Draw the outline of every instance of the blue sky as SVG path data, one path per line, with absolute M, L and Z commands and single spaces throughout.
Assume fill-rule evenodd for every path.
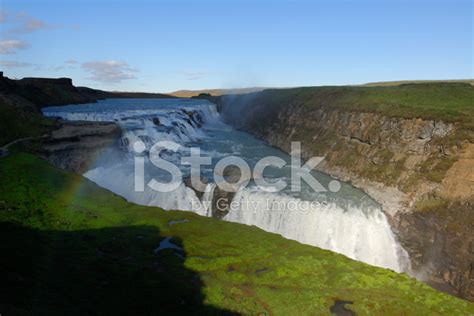
M 10 77 L 40 76 L 47 77 L 72 77 L 75 84 L 110 90 L 149 91 L 167 92 L 179 89 L 222 88 L 258 86 L 272 87 L 351 84 L 378 81 L 418 79 L 456 79 L 473 77 L 473 1 L 404 1 L 179 1 L 40 1 L 0 0 L 0 68 Z

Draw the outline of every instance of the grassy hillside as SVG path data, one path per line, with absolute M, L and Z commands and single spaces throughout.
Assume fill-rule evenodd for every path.
M 426 83 L 467 83 L 473 85 L 474 85 L 474 79 L 456 79 L 452 80 L 409 80 L 393 81 L 377 82 L 373 82 L 364 84 L 364 86 L 398 86 L 404 84 Z
M 466 83 L 424 83 L 422 84 L 405 84 L 398 86 L 388 86 L 366 87 L 362 86 L 314 87 L 308 87 L 289 89 L 271 89 L 241 97 L 225 96 L 223 100 L 230 100 L 235 99 L 247 104 L 268 104 L 267 110 L 273 112 L 276 108 L 292 104 L 303 105 L 317 109 L 321 107 L 326 107 L 354 111 L 380 112 L 389 116 L 412 118 L 420 118 L 440 120 L 451 122 L 460 122 L 469 129 L 474 129 L 474 87 Z
M 353 261 L 341 255 L 284 239 L 256 228 L 198 216 L 192 213 L 175 211 L 166 212 L 159 209 L 131 204 L 77 175 L 66 173 L 29 154 L 16 153 L 0 160 L 0 268 L 2 276 L 0 303 L 0 311 L 6 315 L 15 314 L 148 314 L 180 312 L 211 314 L 229 313 L 291 315 L 327 315 L 336 300 L 352 301 L 347 307 L 361 315 L 468 315 L 474 313 L 474 305 L 439 292 L 407 276 Z M 182 247 L 182 252 L 169 249 L 154 253 L 155 249 L 166 236 L 172 237 L 171 242 Z M 187 220 L 172 225 L 175 220 Z

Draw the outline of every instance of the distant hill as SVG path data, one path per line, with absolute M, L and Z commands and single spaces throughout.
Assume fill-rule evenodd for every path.
M 174 97 L 189 98 L 203 93 L 207 93 L 213 96 L 217 96 L 229 94 L 243 94 L 261 91 L 268 88 L 264 87 L 250 87 L 248 88 L 242 88 L 220 89 L 214 89 L 192 90 L 180 90 L 169 93 L 169 95 L 176 96 Z
M 112 97 L 121 98 L 137 98 L 146 99 L 153 98 L 151 99 L 158 98 L 175 98 L 177 97 L 168 94 L 158 93 L 138 92 L 108 92 L 111 93 Z
M 379 82 L 375 82 L 363 84 L 365 86 L 396 86 L 404 84 L 421 83 L 446 83 L 444 82 L 451 83 L 468 83 L 472 85 L 474 85 L 474 79 L 457 79 L 455 80 L 409 80 L 395 81 Z
M 197 96 L 201 94 L 209 94 L 212 96 L 217 96 L 233 94 L 244 94 L 262 91 L 266 89 L 273 89 L 269 87 L 251 87 L 247 88 L 241 88 L 219 89 L 186 90 L 178 90 L 167 94 L 176 97 L 185 98 L 189 98 Z M 474 79 L 458 79 L 454 80 L 408 80 L 396 81 L 376 82 L 364 83 L 366 84 L 346 85 L 348 86 L 398 86 L 403 84 L 422 83 L 468 83 L 474 86 Z

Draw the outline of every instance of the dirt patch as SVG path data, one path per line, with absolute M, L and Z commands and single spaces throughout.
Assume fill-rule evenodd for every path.
M 472 199 L 474 196 L 474 144 L 470 143 L 461 151 L 459 158 L 446 173 L 442 183 L 443 187 L 440 193 L 442 196 L 451 199 Z

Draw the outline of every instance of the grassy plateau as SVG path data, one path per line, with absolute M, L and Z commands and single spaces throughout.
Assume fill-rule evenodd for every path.
M 442 83 L 412 83 L 395 86 L 343 86 L 307 87 L 288 89 L 272 89 L 266 90 L 256 95 L 263 102 L 270 97 L 275 106 L 292 104 L 310 106 L 316 109 L 323 106 L 352 111 L 378 112 L 393 117 L 418 118 L 439 120 L 462 123 L 464 127 L 474 130 L 474 86 L 468 83 L 446 82 Z

